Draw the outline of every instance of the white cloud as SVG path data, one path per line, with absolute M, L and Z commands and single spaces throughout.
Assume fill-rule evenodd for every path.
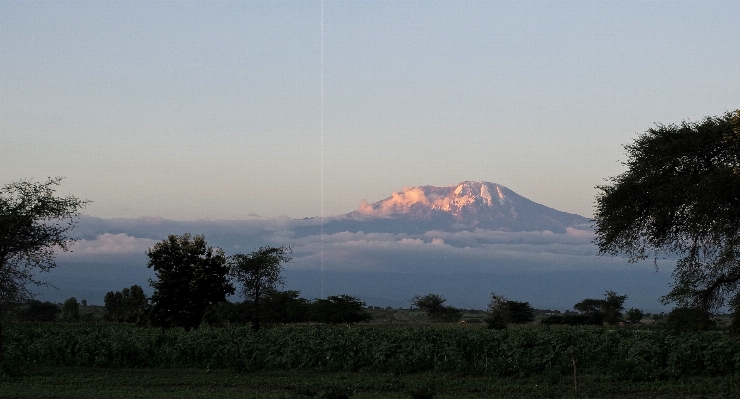
M 143 253 L 149 248 L 154 246 L 158 241 L 153 239 L 145 238 L 139 238 L 123 233 L 115 234 L 106 233 L 98 235 L 95 240 L 87 240 L 83 239 L 75 242 L 71 247 L 72 253 L 83 254 L 120 254 Z

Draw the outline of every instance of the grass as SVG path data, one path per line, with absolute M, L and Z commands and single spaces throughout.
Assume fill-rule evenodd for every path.
M 112 369 L 90 368 L 34 368 L 22 370 L 11 376 L 0 377 L 0 397 L 7 398 L 303 398 L 552 398 L 740 398 L 740 377 L 700 377 L 666 381 L 633 383 L 611 380 L 596 376 L 583 376 L 579 381 L 580 393 L 576 396 L 570 377 L 497 378 L 443 373 L 424 373 L 401 375 L 374 373 L 336 373 L 277 371 L 240 374 L 227 370 L 179 369 Z

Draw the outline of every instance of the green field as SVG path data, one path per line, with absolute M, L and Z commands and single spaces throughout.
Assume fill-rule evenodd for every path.
M 344 326 L 298 325 L 265 328 L 254 334 L 249 328 L 201 328 L 191 331 L 112 324 L 78 323 L 8 324 L 5 339 L 7 363 L 10 371 L 0 382 L 0 397 L 260 397 L 291 398 L 314 397 L 436 397 L 575 397 L 573 362 L 577 368 L 580 397 L 740 397 L 740 343 L 721 331 L 674 333 L 658 328 L 556 327 L 529 327 L 495 331 L 479 325 Z

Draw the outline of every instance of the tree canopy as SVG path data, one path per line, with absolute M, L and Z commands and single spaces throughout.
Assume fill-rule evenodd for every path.
M 488 327 L 494 329 L 501 329 L 505 328 L 507 324 L 524 324 L 529 323 L 535 320 L 534 308 L 527 302 L 522 302 L 509 300 L 503 296 L 492 293 L 492 298 L 488 306 L 489 316 L 486 320 Z
M 21 303 L 34 297 L 29 287 L 43 285 L 34 276 L 39 271 L 48 271 L 56 266 L 54 256 L 55 250 L 67 251 L 74 240 L 68 236 L 69 231 L 73 228 L 79 215 L 79 210 L 89 202 L 73 196 L 60 197 L 55 195 L 56 187 L 61 183 L 62 177 L 50 178 L 45 182 L 21 181 L 11 183 L 0 188 L 0 306 L 15 303 Z
M 230 257 L 231 273 L 241 285 L 243 296 L 248 300 L 252 301 L 254 308 L 254 314 L 252 318 L 253 330 L 258 330 L 260 325 L 259 312 L 260 299 L 267 293 L 276 290 L 277 286 L 284 283 L 281 274 L 283 267 L 281 265 L 290 261 L 291 248 L 287 246 L 281 247 L 261 247 L 256 251 L 249 254 L 237 254 Z
M 311 319 L 315 321 L 331 324 L 350 324 L 367 321 L 371 319 L 371 315 L 364 310 L 365 303 L 357 298 L 345 294 L 337 296 L 330 296 L 325 299 L 316 299 L 311 306 Z
M 462 313 L 459 309 L 449 306 L 443 305 L 446 300 L 442 295 L 429 293 L 429 294 L 423 296 L 419 295 L 414 296 L 411 300 L 412 305 L 426 312 L 431 321 L 453 322 L 457 322 L 462 318 Z
M 120 322 L 133 323 L 141 322 L 144 310 L 147 304 L 147 299 L 142 287 L 134 284 L 131 288 L 125 288 L 121 291 L 111 291 L 106 294 L 104 298 L 105 310 L 104 318 L 107 320 Z
M 587 298 L 575 304 L 573 309 L 585 314 L 596 316 L 596 319 L 605 321 L 609 324 L 614 325 L 619 324 L 624 308 L 624 303 L 627 298 L 627 295 L 619 295 L 613 291 L 606 291 L 604 299 L 595 299 Z
M 715 117 L 708 117 L 699 122 L 683 122 L 679 124 L 659 125 L 648 130 L 625 148 L 628 159 L 625 163 L 627 171 L 608 180 L 610 184 L 597 187 L 595 222 L 597 236 L 595 240 L 601 254 L 626 255 L 632 262 L 652 257 L 657 261 L 659 256 L 678 256 L 672 289 L 663 299 L 665 303 L 676 302 L 681 306 L 694 306 L 706 309 L 715 309 L 723 305 L 726 299 L 738 294 L 740 278 L 740 154 L 740 110 Z
M 209 305 L 226 300 L 226 295 L 234 294 L 234 288 L 228 278 L 229 268 L 226 257 L 221 249 L 208 246 L 203 235 L 192 237 L 188 233 L 181 236 L 171 235 L 146 252 L 149 259 L 148 266 L 154 269 L 157 280 L 150 280 L 150 285 L 154 288 L 149 316 L 153 325 L 165 327 L 181 326 L 188 330 L 199 325 L 206 309 Z

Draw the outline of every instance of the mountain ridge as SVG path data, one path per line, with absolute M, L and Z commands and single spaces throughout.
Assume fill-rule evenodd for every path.
M 582 216 L 560 211 L 532 201 L 499 184 L 483 181 L 464 181 L 455 185 L 437 187 L 432 185 L 407 187 L 382 200 L 372 203 L 363 200 L 356 211 L 331 219 L 325 225 L 329 232 L 347 231 L 398 232 L 405 231 L 414 232 L 434 230 L 457 231 L 479 228 L 506 231 L 540 231 L 547 230 L 559 233 L 565 232 L 566 228 L 590 223 L 589 219 Z

